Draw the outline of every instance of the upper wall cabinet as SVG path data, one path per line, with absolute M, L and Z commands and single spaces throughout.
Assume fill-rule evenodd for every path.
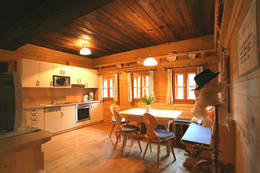
M 39 73 L 40 79 L 40 87 L 53 87 L 53 64 L 51 63 L 43 62 L 39 62 L 40 64 L 40 69 Z
M 86 70 L 85 72 L 85 69 L 77 67 L 70 67 L 71 71 L 71 84 L 79 84 L 86 85 L 85 74 Z
M 18 62 L 18 71 L 20 74 L 21 75 L 22 87 L 51 87 L 53 86 L 52 81 L 53 72 L 52 67 L 52 63 L 43 62 L 27 59 L 20 59 Z
M 20 59 L 18 62 L 18 71 L 20 74 L 21 75 L 22 87 L 39 87 L 40 85 L 39 66 L 40 66 L 39 61 L 32 60 L 28 59 Z
M 53 87 L 53 75 L 62 76 L 69 76 L 71 81 L 71 84 L 80 84 L 85 85 L 85 88 L 98 88 L 98 73 L 96 70 L 70 66 L 58 64 L 39 61 L 27 59 L 19 59 L 17 69 L 18 67 L 18 71 L 21 75 L 22 85 L 22 87 Z
M 80 84 L 85 85 L 85 88 L 98 88 L 98 75 L 96 70 L 91 69 L 87 69 L 76 67 L 71 67 L 71 84 Z
M 70 67 L 65 65 L 59 64 L 54 64 L 53 62 L 53 75 L 62 76 L 71 76 L 71 71 Z
M 91 69 L 87 69 L 86 72 L 86 88 L 98 88 L 98 72 L 95 70 Z

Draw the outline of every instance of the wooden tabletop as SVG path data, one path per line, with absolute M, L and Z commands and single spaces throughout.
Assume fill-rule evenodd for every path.
M 160 118 L 172 120 L 177 119 L 183 112 L 184 111 L 167 110 L 155 109 L 151 109 L 150 112 L 150 114 L 156 117 L 156 118 Z M 138 116 L 142 116 L 145 112 L 146 114 L 146 110 L 142 108 L 132 108 L 134 109 L 123 110 L 125 111 L 120 111 L 119 114 L 124 115 Z

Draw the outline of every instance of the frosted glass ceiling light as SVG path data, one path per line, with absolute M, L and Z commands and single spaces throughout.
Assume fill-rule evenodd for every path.
M 156 59 L 152 57 L 149 57 L 145 59 L 143 63 L 145 67 L 146 66 L 156 66 L 158 63 Z
M 83 47 L 80 51 L 80 54 L 83 55 L 90 55 L 91 54 L 91 50 L 90 49 L 85 46 L 87 45 L 83 45 Z

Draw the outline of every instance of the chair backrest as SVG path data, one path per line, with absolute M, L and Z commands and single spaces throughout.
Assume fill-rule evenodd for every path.
M 145 113 L 143 116 L 143 120 L 145 124 L 147 129 L 146 132 L 147 137 L 153 140 L 158 140 L 159 138 L 155 131 L 155 130 L 157 126 L 157 121 L 155 117 L 148 113 Z
M 121 122 L 122 118 L 119 113 L 118 110 L 114 110 L 114 117 L 116 121 L 115 126 L 117 130 L 118 131 L 122 131 L 122 127 Z
M 110 106 L 110 110 L 112 114 L 112 120 L 116 120 L 115 117 L 115 112 L 114 114 L 115 110 L 118 111 L 120 110 L 120 106 L 119 106 L 115 104 L 111 104 Z

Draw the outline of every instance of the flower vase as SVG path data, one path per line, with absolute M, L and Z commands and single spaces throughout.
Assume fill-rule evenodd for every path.
M 150 113 L 150 109 L 151 109 L 150 105 L 146 105 L 146 113 Z

